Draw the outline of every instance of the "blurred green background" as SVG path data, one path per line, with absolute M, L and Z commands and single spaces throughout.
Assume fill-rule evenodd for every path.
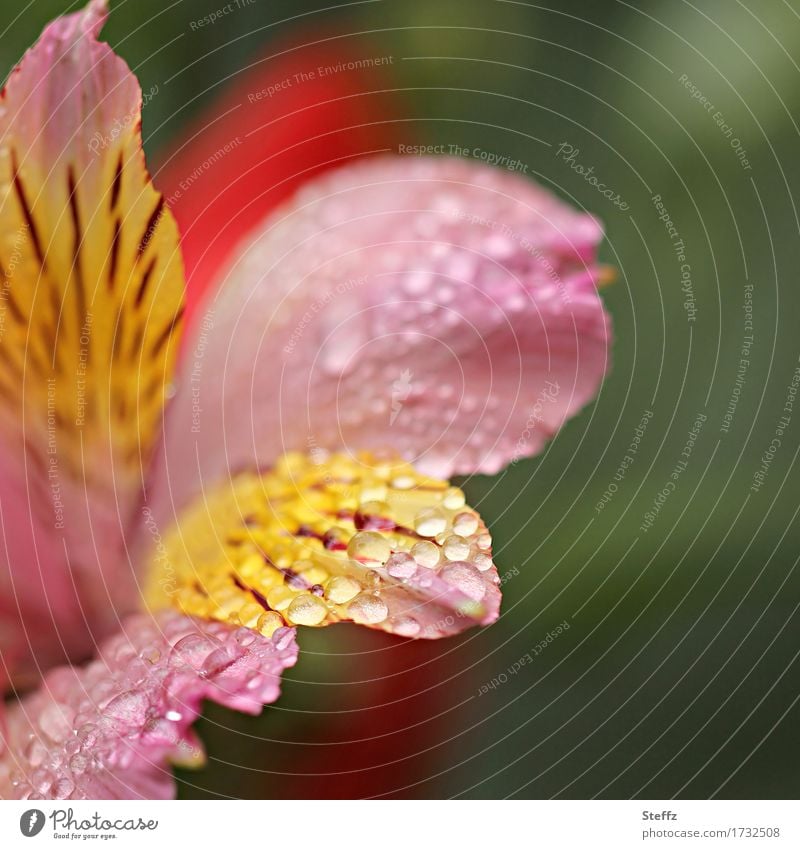
M 800 489 L 795 470 L 800 441 L 800 402 L 794 408 L 760 487 L 750 489 L 779 424 L 800 353 L 798 273 L 800 242 L 798 212 L 800 88 L 800 2 L 782 0 L 534 3 L 485 0 L 378 0 L 350 3 L 255 0 L 196 32 L 188 23 L 220 8 L 223 0 L 118 0 L 104 35 L 135 69 L 144 90 L 160 88 L 143 115 L 147 152 L 163 149 L 246 62 L 308 26 L 342 35 L 342 56 L 392 55 L 391 79 L 402 100 L 397 136 L 479 147 L 521 160 L 530 174 L 602 219 L 608 232 L 602 258 L 619 269 L 617 281 L 603 292 L 615 323 L 614 367 L 597 402 L 564 429 L 541 457 L 520 463 L 497 478 L 473 478 L 462 483 L 493 532 L 500 573 L 508 572 L 503 618 L 493 627 L 436 644 L 407 643 L 344 626 L 301 634 L 301 662 L 285 676 L 284 696 L 256 720 L 209 708 L 199 728 L 210 754 L 206 770 L 180 773 L 182 797 L 412 796 L 417 797 L 797 797 L 800 787 L 798 575 Z M 0 14 L 0 65 L 9 69 L 49 18 L 75 5 L 61 0 L 4 0 Z M 706 416 L 688 462 L 650 529 L 640 527 L 679 459 L 699 413 Z M 564 142 L 580 152 L 575 159 L 624 200 L 627 210 L 613 204 L 557 154 Z M 659 194 L 684 244 L 692 287 L 685 291 L 674 244 L 651 198 Z M 620 480 L 614 478 L 643 415 L 652 412 L 636 455 Z M 738 384 L 747 297 L 753 302 L 750 362 Z M 565 620 L 570 625 L 514 675 L 507 671 Z M 728 428 L 723 418 L 735 393 L 738 400 Z M 598 511 L 610 483 L 618 488 Z M 479 696 L 488 681 L 508 679 Z

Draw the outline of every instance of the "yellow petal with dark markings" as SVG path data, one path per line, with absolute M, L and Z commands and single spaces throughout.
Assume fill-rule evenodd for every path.
M 464 494 L 444 481 L 421 476 L 410 464 L 365 453 L 355 457 L 318 451 L 310 455 L 286 454 L 273 469 L 262 473 L 246 472 L 212 490 L 188 509 L 154 554 L 148 597 L 152 607 L 174 606 L 186 613 L 249 626 L 267 635 L 283 624 L 318 626 L 340 621 L 351 621 L 405 636 L 434 638 L 451 634 L 475 624 L 487 624 L 497 618 L 500 598 L 497 573 L 491 558 L 491 540 L 479 515 L 465 504 Z
M 19 618 L 41 661 L 64 650 L 67 656 L 80 653 L 115 622 L 110 601 L 122 608 L 136 604 L 136 590 L 122 541 L 142 495 L 143 473 L 159 430 L 165 393 L 171 379 L 183 293 L 183 276 L 176 225 L 147 174 L 140 138 L 141 91 L 125 63 L 96 38 L 106 14 L 104 1 L 94 0 L 84 11 L 53 22 L 11 76 L 0 101 L 0 424 L 6 449 L 0 461 L 2 522 L 16 526 L 6 568 L 0 568 L 0 626 Z M 12 660 L 18 650 L 0 645 Z

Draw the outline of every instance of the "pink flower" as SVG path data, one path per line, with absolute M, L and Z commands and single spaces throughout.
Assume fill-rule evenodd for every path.
M 229 233 L 211 250 L 193 235 L 180 244 L 170 206 L 149 181 L 139 136 L 141 91 L 124 62 L 96 38 L 106 14 L 104 0 L 91 0 L 85 11 L 52 22 L 13 73 L 2 95 L 0 114 L 0 414 L 4 437 L 0 463 L 0 643 L 3 684 L 36 688 L 6 706 L 0 742 L 0 797 L 49 798 L 170 797 L 175 791 L 168 764 L 202 762 L 202 748 L 189 729 L 204 698 L 251 713 L 277 698 L 281 673 L 296 661 L 295 627 L 351 621 L 407 637 L 441 637 L 498 618 L 501 593 L 487 529 L 448 475 L 491 472 L 539 451 L 546 440 L 595 395 L 606 369 L 610 326 L 597 293 L 599 224 L 521 177 L 453 158 L 360 157 L 311 181 L 265 219 L 249 217 L 247 238 L 235 248 Z M 263 181 L 236 180 L 240 208 L 265 213 Z M 195 206 L 198 232 L 208 233 L 223 210 L 203 183 L 208 203 Z M 192 315 L 176 368 L 186 292 Z M 188 209 L 177 190 L 172 199 L 185 222 Z M 186 290 L 181 247 L 192 271 Z M 240 164 L 254 160 L 250 145 Z

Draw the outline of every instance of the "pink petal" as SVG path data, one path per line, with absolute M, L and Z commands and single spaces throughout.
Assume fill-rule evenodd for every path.
M 126 529 L 138 516 L 143 474 L 160 424 L 165 388 L 171 378 L 175 350 L 170 333 L 184 291 L 176 227 L 146 171 L 139 130 L 141 95 L 138 83 L 123 61 L 96 38 L 106 14 L 106 2 L 93 0 L 84 11 L 54 20 L 11 75 L 0 100 L 0 433 L 0 518 L 4 543 L 0 550 L 0 644 L 5 668 L 16 681 L 38 677 L 39 667 L 90 656 L 95 639 L 117 630 L 117 613 L 137 606 L 137 588 L 124 545 Z
M 185 131 L 172 149 L 159 158 L 165 164 L 153 172 L 179 224 L 187 281 L 186 326 L 190 326 L 203 296 L 221 276 L 242 239 L 259 227 L 265 216 L 315 173 L 390 146 L 395 127 L 390 120 L 395 111 L 390 100 L 391 84 L 382 78 L 383 67 L 348 68 L 346 73 L 308 75 L 311 69 L 346 65 L 371 53 L 369 43 L 338 38 L 323 32 L 309 32 L 307 19 L 301 29 L 302 41 L 271 41 L 268 56 L 254 58 Z
M 40 689 L 8 709 L 6 727 L 0 740 L 0 798 L 67 799 L 172 798 L 176 792 L 169 763 L 201 764 L 204 751 L 189 728 L 199 715 L 204 698 L 252 715 L 277 698 L 282 670 L 295 664 L 297 652 L 293 629 L 281 628 L 269 639 L 247 629 L 200 621 L 167 611 L 155 619 L 143 614 L 126 619 L 123 631 L 102 644 L 98 658 L 85 667 L 61 667 L 47 674 Z
M 600 272 L 594 260 L 602 228 L 592 217 L 576 212 L 526 178 L 455 158 L 377 157 L 321 177 L 275 214 L 230 270 L 187 352 L 181 385 L 167 426 L 166 461 L 159 478 L 160 511 L 182 505 L 201 486 L 246 466 L 270 464 L 281 451 L 344 447 L 349 450 L 393 448 L 423 471 L 444 478 L 454 473 L 495 472 L 511 461 L 537 452 L 554 432 L 594 396 L 608 367 L 609 323 L 595 286 Z

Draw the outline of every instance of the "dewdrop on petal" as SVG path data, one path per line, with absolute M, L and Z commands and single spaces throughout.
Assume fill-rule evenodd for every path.
M 363 531 L 355 534 L 350 541 L 347 548 L 348 556 L 353 559 L 365 565 L 383 565 L 389 558 L 391 554 L 391 544 L 385 537 L 374 531 Z
M 472 562 L 479 571 L 488 571 L 493 565 L 493 561 L 487 554 L 479 553 L 474 557 Z
M 458 510 L 464 507 L 466 503 L 466 499 L 463 491 L 456 487 L 451 487 L 445 491 L 442 502 L 444 507 L 450 510 Z
M 418 567 L 417 561 L 411 555 L 404 552 L 395 552 L 388 560 L 386 566 L 387 573 L 392 577 L 399 580 L 403 580 L 412 576 L 416 571 Z
M 462 592 L 469 598 L 475 601 L 481 601 L 485 595 L 486 587 L 477 569 L 467 562 L 460 562 L 450 564 L 442 569 L 440 574 L 441 578 Z
M 325 595 L 329 601 L 335 604 L 346 604 L 356 597 L 362 590 L 361 584 L 353 578 L 342 575 L 331 578 L 325 590 Z
M 261 634 L 266 637 L 271 637 L 279 628 L 283 627 L 285 623 L 280 615 L 273 611 L 266 611 L 258 619 L 256 627 Z
M 432 538 L 443 532 L 446 528 L 447 522 L 446 518 L 442 511 L 435 507 L 429 507 L 419 511 L 414 520 L 414 529 L 420 536 Z
M 313 626 L 322 624 L 328 615 L 328 607 L 321 599 L 310 593 L 304 593 L 293 599 L 286 612 L 289 620 L 292 624 Z
M 417 636 L 421 629 L 419 622 L 412 617 L 408 616 L 405 616 L 396 618 L 392 623 L 392 631 L 399 636 L 411 638 Z
M 347 611 L 355 623 L 374 625 L 382 622 L 388 617 L 388 608 L 384 601 L 378 596 L 370 593 L 362 593 L 353 600 L 348 606 Z
M 444 554 L 447 559 L 451 561 L 457 561 L 464 560 L 469 557 L 470 551 L 470 545 L 461 537 L 455 535 L 451 535 L 444 540 L 443 548 Z
M 429 569 L 433 569 L 440 563 L 440 549 L 433 543 L 426 540 L 417 543 L 412 547 L 410 553 L 417 563 L 422 566 Z
M 462 512 L 455 517 L 453 525 L 453 532 L 462 537 L 472 536 L 478 530 L 479 524 L 478 520 L 475 514 L 467 512 Z

